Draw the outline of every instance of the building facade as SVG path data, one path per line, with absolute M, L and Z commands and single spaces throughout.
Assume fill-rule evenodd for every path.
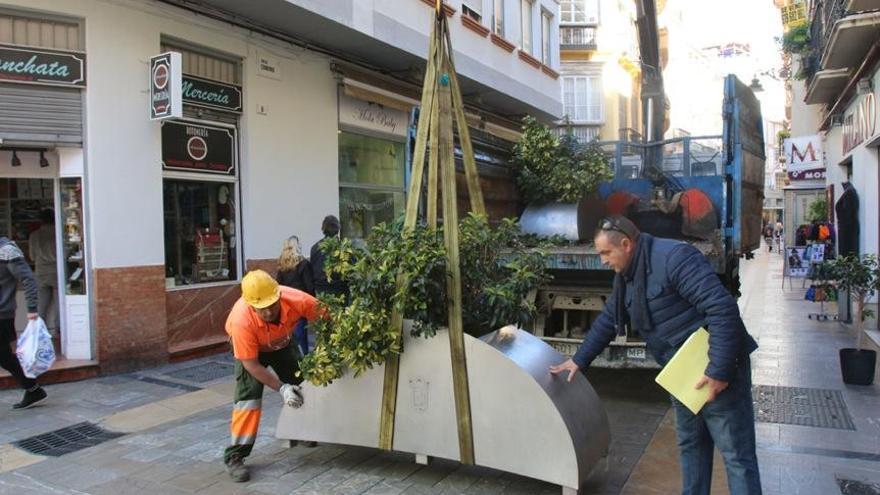
M 855 213 L 859 227 L 857 243 L 859 254 L 877 253 L 879 224 L 878 219 L 878 147 L 880 143 L 877 125 L 877 106 L 880 60 L 880 44 L 877 40 L 880 33 L 880 1 L 833 0 L 824 2 L 810 2 L 807 7 L 811 44 L 801 59 L 804 94 L 802 102 L 808 107 L 800 113 L 812 116 L 813 132 L 822 136 L 828 176 L 823 183 L 834 206 L 850 185 L 855 190 L 858 198 L 858 209 Z
M 582 141 L 641 140 L 640 80 L 641 76 L 635 26 L 635 4 L 608 0 L 560 0 L 559 43 L 563 104 L 563 125 Z
M 0 163 L 8 164 L 0 174 L 0 230 L 29 252 L 29 233 L 38 227 L 41 210 L 55 211 L 57 317 L 64 356 L 111 371 L 135 368 L 223 345 L 226 339 L 223 325 L 243 272 L 255 267 L 273 268 L 284 238 L 297 234 L 305 250 L 320 238 L 320 220 L 327 214 L 339 215 L 345 236 L 361 237 L 377 222 L 392 219 L 403 210 L 409 171 L 409 147 L 430 34 L 433 2 L 421 0 L 322 2 L 303 0 L 253 2 L 152 0 L 5 0 L 0 8 Z M 464 0 L 445 3 L 459 73 L 489 210 L 497 216 L 510 214 L 504 162 L 525 114 L 550 122 L 561 117 L 558 46 L 558 5 L 555 0 Z M 168 74 L 149 62 L 158 53 L 181 54 L 182 114 L 162 121 L 150 120 L 150 84 L 166 84 Z

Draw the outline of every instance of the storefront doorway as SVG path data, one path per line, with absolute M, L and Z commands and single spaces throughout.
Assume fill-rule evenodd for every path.
M 35 275 L 39 292 L 39 312 L 53 336 L 59 359 L 91 359 L 91 340 L 89 320 L 84 226 L 82 177 L 61 177 L 59 173 L 59 153 L 47 150 L 15 149 L 0 149 L 0 161 L 7 158 L 11 166 L 0 177 L 0 235 L 7 237 L 18 245 Z M 16 329 L 21 332 L 27 325 L 27 304 L 23 288 L 20 283 L 16 296 Z

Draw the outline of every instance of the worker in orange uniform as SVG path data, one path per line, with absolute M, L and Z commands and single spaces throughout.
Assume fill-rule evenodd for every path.
M 303 394 L 298 384 L 303 380 L 295 375 L 299 369 L 300 352 L 291 337 L 297 323 L 302 317 L 312 322 L 318 314 L 317 299 L 304 292 L 279 285 L 276 280 L 263 270 L 255 270 L 245 274 L 241 284 L 242 295 L 232 308 L 226 323 L 226 330 L 232 344 L 235 360 L 235 381 L 234 404 L 231 423 L 231 445 L 225 450 L 224 457 L 227 471 L 234 482 L 244 482 L 250 479 L 250 474 L 243 461 L 251 452 L 257 436 L 262 407 L 263 385 L 279 392 L 287 406 L 298 408 L 303 404 Z

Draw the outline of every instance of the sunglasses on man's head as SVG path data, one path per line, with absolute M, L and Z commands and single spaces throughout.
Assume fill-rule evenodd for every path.
M 632 235 L 628 232 L 622 228 L 616 220 L 612 219 L 605 218 L 600 221 L 599 225 L 599 229 L 603 231 L 614 231 L 619 232 L 623 234 L 628 238 L 632 239 Z

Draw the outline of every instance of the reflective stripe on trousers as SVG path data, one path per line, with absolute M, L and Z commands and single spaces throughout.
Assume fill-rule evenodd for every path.
M 261 398 L 234 402 L 231 424 L 231 445 L 253 445 L 257 436 L 262 409 L 262 402 Z

